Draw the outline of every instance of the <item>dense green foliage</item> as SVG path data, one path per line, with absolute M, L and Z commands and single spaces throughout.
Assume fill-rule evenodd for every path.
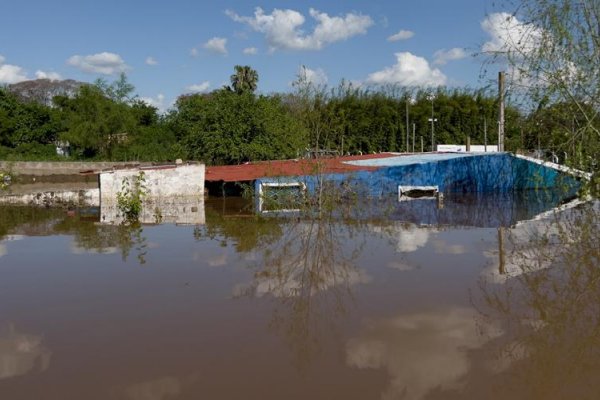
M 254 94 L 258 80 L 258 72 L 247 66 L 236 66 L 229 86 L 204 94 L 181 95 L 171 110 L 162 114 L 155 108 L 137 99 L 132 86 L 122 74 L 113 84 L 99 79 L 94 85 L 83 84 L 75 94 L 54 96 L 52 106 L 20 99 L 7 89 L 0 88 L 0 160 L 39 159 L 171 161 L 179 158 L 197 160 L 212 164 L 238 164 L 248 161 L 293 158 L 305 155 L 307 151 L 357 154 L 384 151 L 429 151 L 431 147 L 431 117 L 435 118 L 434 129 L 434 143 L 463 144 L 470 138 L 472 144 L 495 144 L 497 140 L 497 99 L 495 94 L 484 90 L 453 89 L 419 90 L 393 86 L 372 88 L 355 87 L 345 82 L 332 89 L 314 85 L 299 78 L 291 94 Z M 581 104 L 549 102 L 526 114 L 515 107 L 508 106 L 506 112 L 506 148 L 511 151 L 530 151 L 539 148 L 557 153 L 561 157 L 572 158 L 577 153 L 587 153 L 583 142 L 570 140 L 574 132 L 591 122 L 575 110 L 581 110 Z M 68 157 L 56 155 L 55 144 L 69 142 L 70 152 Z
M 594 0 L 504 0 L 506 8 L 512 9 L 518 18 L 520 37 L 506 44 L 503 50 L 492 55 L 490 61 L 505 63 L 512 81 L 514 99 L 522 99 L 522 108 L 530 110 L 524 132 L 524 146 L 537 147 L 551 150 L 562 157 L 566 156 L 566 163 L 581 169 L 594 172 L 598 182 L 600 174 L 600 123 L 599 119 L 600 103 L 600 37 L 600 1 Z M 516 20 L 506 21 L 513 24 Z
M 257 71 L 248 66 L 244 66 L 236 65 L 234 68 L 235 72 L 230 78 L 232 87 L 235 92 L 239 94 L 248 92 L 252 93 L 256 90 L 257 86 L 259 80 Z
M 305 131 L 300 122 L 294 119 L 278 96 L 255 96 L 249 92 L 237 93 L 223 89 L 205 95 L 199 94 L 180 97 L 176 105 L 177 109 L 167 117 L 167 123 L 185 150 L 187 158 L 202 160 L 210 164 L 233 164 L 247 161 L 277 159 L 296 157 L 298 151 L 306 146 Z

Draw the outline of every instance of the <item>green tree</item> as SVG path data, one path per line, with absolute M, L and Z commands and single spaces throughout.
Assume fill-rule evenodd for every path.
M 600 124 L 599 120 L 600 100 L 600 33 L 600 3 L 596 0 L 522 0 L 517 2 L 508 2 L 517 10 L 509 22 L 520 23 L 521 36 L 506 45 L 502 52 L 493 58 L 507 60 L 515 82 L 530 109 L 534 110 L 531 117 L 538 126 L 544 124 L 550 137 L 540 139 L 553 145 L 553 151 L 566 152 L 570 163 L 576 167 L 596 172 L 600 169 L 598 158 L 600 151 Z M 547 118 L 539 119 L 544 110 L 569 110 L 570 118 L 565 122 L 560 116 L 552 127 L 545 125 L 551 121 Z
M 135 86 L 129 82 L 126 74 L 122 72 L 117 80 L 109 84 L 106 80 L 99 78 L 93 84 L 99 89 L 109 98 L 116 102 L 123 103 L 130 102 L 134 100 L 133 94 L 135 90 Z
M 233 90 L 237 93 L 240 94 L 248 92 L 252 93 L 256 90 L 258 81 L 259 79 L 257 71 L 253 69 L 249 66 L 243 66 L 237 65 L 234 67 L 235 73 L 231 75 L 230 79 Z
M 58 111 L 36 102 L 21 102 L 15 95 L 0 87 L 0 158 L 15 158 L 22 159 L 37 158 L 44 159 L 56 157 L 54 145 L 61 127 L 61 120 Z
M 131 106 L 125 103 L 117 102 L 107 97 L 104 92 L 95 86 L 83 86 L 75 97 L 71 98 L 63 96 L 55 98 L 56 106 L 63 114 L 65 126 L 60 135 L 61 140 L 70 142 L 75 158 L 94 158 L 113 159 L 113 149 L 125 145 L 139 133 L 139 123 L 136 119 Z
M 204 161 L 209 164 L 235 164 L 248 161 L 288 158 L 295 157 L 304 144 L 305 135 L 302 127 L 288 112 L 279 96 L 255 96 L 249 92 L 237 94 L 228 90 L 222 89 L 206 94 L 197 94 L 180 97 L 176 104 L 177 110 L 168 117 L 168 123 L 190 158 Z

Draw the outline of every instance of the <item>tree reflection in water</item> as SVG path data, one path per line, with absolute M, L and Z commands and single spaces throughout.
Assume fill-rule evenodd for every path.
M 481 310 L 485 320 L 502 322 L 505 333 L 493 346 L 499 361 L 496 369 L 501 372 L 499 393 L 524 398 L 597 398 L 600 390 L 600 276 L 600 202 L 587 203 L 581 207 L 557 213 L 551 220 L 534 222 L 527 227 L 518 227 L 506 233 L 507 241 L 513 251 L 505 255 L 505 261 L 520 268 L 518 272 L 501 284 L 482 282 L 484 305 Z
M 365 224 L 355 219 L 350 220 L 344 217 L 349 208 L 333 208 L 328 200 L 313 199 L 302 212 L 288 218 L 274 218 L 271 223 L 277 223 L 281 230 L 278 239 L 258 244 L 256 251 L 262 254 L 261 265 L 256 267 L 253 281 L 248 284 L 236 286 L 234 295 L 241 297 L 257 297 L 270 296 L 274 303 L 274 310 L 269 327 L 284 338 L 294 353 L 294 361 L 299 371 L 305 371 L 315 356 L 322 352 L 325 333 L 337 333 L 336 322 L 345 313 L 348 301 L 353 301 L 352 290 L 353 285 L 368 283 L 370 279 L 366 272 L 358 268 L 355 263 L 365 244 Z
M 143 233 L 143 226 L 139 223 L 111 225 L 98 223 L 98 215 L 82 213 L 82 209 L 70 216 L 66 210 L 35 207 L 17 206 L 0 206 L 0 239 L 9 234 L 24 234 L 29 236 L 64 235 L 74 235 L 74 252 L 112 253 L 118 249 L 121 253 L 123 261 L 127 260 L 132 250 L 135 251 L 137 260 L 141 264 L 146 263 L 147 247 L 146 239 Z

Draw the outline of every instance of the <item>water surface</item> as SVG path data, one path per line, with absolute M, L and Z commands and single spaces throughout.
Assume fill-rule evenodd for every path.
M 600 391 L 599 333 L 598 208 L 581 206 L 569 210 L 559 219 L 525 222 L 547 206 L 514 198 L 445 199 L 444 207 L 414 203 L 391 210 L 387 218 L 256 218 L 249 204 L 240 199 L 209 199 L 205 205 L 205 225 L 100 225 L 97 210 L 66 211 L 12 207 L 0 207 L 0 399 L 127 399 L 136 400 L 261 398 L 266 399 L 341 398 L 345 399 L 564 398 L 598 398 Z

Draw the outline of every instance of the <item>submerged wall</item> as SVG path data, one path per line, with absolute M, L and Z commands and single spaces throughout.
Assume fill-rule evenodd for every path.
M 108 223 L 121 223 L 117 205 L 117 194 L 123 190 L 123 184 L 128 181 L 130 185 L 143 172 L 143 182 L 145 194 L 139 222 L 148 223 L 168 222 L 198 224 L 204 223 L 204 190 L 205 168 L 203 164 L 160 167 L 127 169 L 102 172 L 100 176 L 100 195 L 101 221 Z
M 117 166 L 122 168 L 129 166 L 151 165 L 151 163 L 129 162 L 90 162 L 84 161 L 80 162 L 76 161 L 0 161 L 0 170 L 9 171 L 14 174 L 19 175 L 47 176 L 52 175 L 78 175 L 81 171 L 100 170 L 111 168 Z
M 100 202 L 99 197 L 99 189 L 82 189 L 84 190 L 38 191 L 27 193 L 0 195 L 0 204 L 13 204 L 50 207 L 81 207 L 98 206 Z
M 579 188 L 580 182 L 573 176 L 553 168 L 516 157 L 509 153 L 494 153 L 490 154 L 472 154 L 447 158 L 436 159 L 434 155 L 424 155 L 421 161 L 410 164 L 384 166 L 374 171 L 362 171 L 350 173 L 315 176 L 263 178 L 256 181 L 257 194 L 260 183 L 268 182 L 282 182 L 299 181 L 305 184 L 308 191 L 313 191 L 322 180 L 333 188 L 337 186 L 343 190 L 350 190 L 356 193 L 377 197 L 397 196 L 399 185 L 414 186 L 437 186 L 441 192 L 456 193 L 507 192 L 534 189 L 545 189 L 562 190 L 571 196 Z

